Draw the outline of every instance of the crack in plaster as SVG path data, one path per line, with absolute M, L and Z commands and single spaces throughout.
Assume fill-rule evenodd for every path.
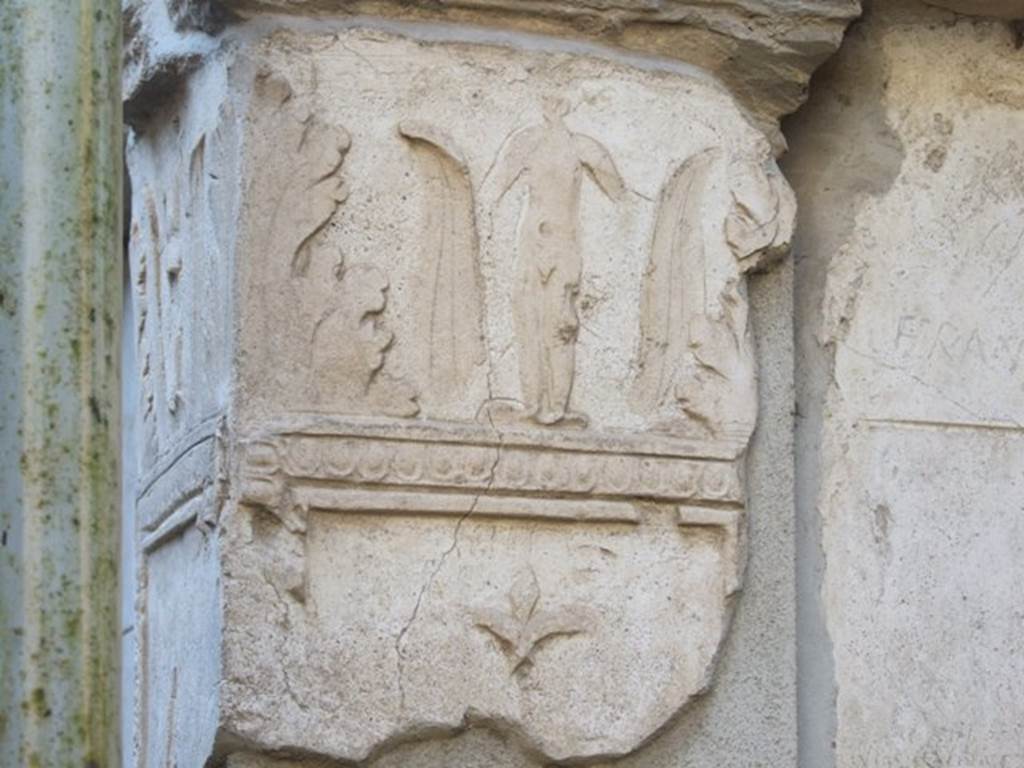
M 490 468 L 487 483 L 484 489 L 476 494 L 469 508 L 457 521 L 454 528 L 451 544 L 441 555 L 436 565 L 419 590 L 412 613 L 398 634 L 395 641 L 395 650 L 397 658 L 397 678 L 400 702 L 400 713 L 406 710 L 406 694 L 404 684 L 404 663 L 405 657 L 402 646 L 403 640 L 418 617 L 425 594 L 433 584 L 448 558 L 458 547 L 459 535 L 463 525 L 468 518 L 475 513 L 481 498 L 492 490 L 495 481 L 497 469 L 501 459 L 503 444 L 501 432 L 496 429 L 492 419 L 488 413 L 488 421 L 498 436 L 499 441 L 494 460 Z M 487 390 L 491 390 L 489 380 Z

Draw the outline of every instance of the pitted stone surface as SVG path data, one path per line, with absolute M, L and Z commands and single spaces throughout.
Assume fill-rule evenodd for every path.
M 1024 1 L 1020 0 L 926 0 L 929 4 L 967 15 L 985 17 L 1002 18 L 1012 20 L 1024 20 Z
M 769 267 L 788 247 L 795 205 L 766 140 L 727 91 L 709 75 L 678 64 L 639 69 L 615 57 L 407 37 L 388 29 L 287 29 L 238 41 L 191 77 L 174 127 L 140 130 L 131 149 L 135 176 L 134 279 L 141 315 L 144 552 L 169 563 L 190 525 L 220 532 L 203 554 L 218 560 L 223 664 L 216 696 L 220 744 L 346 760 L 372 759 L 408 742 L 484 726 L 533 759 L 591 763 L 634 752 L 710 686 L 746 563 L 745 450 L 757 420 L 758 381 L 746 286 L 748 272 Z M 148 624 L 144 657 L 151 670 L 182 643 L 167 624 Z M 160 678 L 147 719 L 183 718 L 173 679 Z M 202 366 L 218 347 L 238 350 L 230 368 Z M 153 763 L 168 746 L 148 741 L 142 750 Z M 231 291 L 230 303 L 210 298 L 214 289 Z M 151 582 L 148 602 L 168 588 Z
M 821 272 L 823 296 L 818 320 L 805 326 L 806 340 L 826 353 L 819 441 L 820 480 L 813 502 L 823 519 L 824 613 L 834 652 L 834 688 L 821 693 L 836 704 L 833 746 L 837 768 L 920 765 L 985 767 L 1024 764 L 1019 731 L 1024 673 L 1019 648 L 1024 601 L 1016 585 L 1024 575 L 1019 552 L 1024 543 L 1020 498 L 1024 455 L 1024 394 L 1019 383 L 1024 356 L 1024 317 L 1021 312 L 1024 189 L 1022 53 L 1004 22 L 957 19 L 915 3 L 879 4 L 829 73 L 827 88 L 793 138 L 807 147 L 790 169 L 807 217 L 801 247 Z
M 244 481 L 226 529 L 225 723 L 230 732 L 268 749 L 300 749 L 359 761 L 425 731 L 451 733 L 482 723 L 545 759 L 589 762 L 634 751 L 708 685 L 742 575 L 744 555 L 742 456 L 757 416 L 756 374 L 744 276 L 785 251 L 794 205 L 763 138 L 719 84 L 690 70 L 645 71 L 589 56 L 412 40 L 384 31 L 351 30 L 334 33 L 280 32 L 244 51 L 231 75 L 249 92 L 238 268 L 240 348 L 235 412 Z
M 211 38 L 233 20 L 258 18 L 269 13 L 289 13 L 312 19 L 328 29 L 333 20 L 376 17 L 415 22 L 456 24 L 469 31 L 474 27 L 535 33 L 563 39 L 604 43 L 628 51 L 674 59 L 697 66 L 720 78 L 772 139 L 778 150 L 783 146 L 776 122 L 802 104 L 811 73 L 837 49 L 846 26 L 861 13 L 859 0 L 744 0 L 727 3 L 710 3 L 691 0 L 606 2 L 602 0 L 543 0 L 526 3 L 518 0 L 449 0 L 415 3 L 397 0 L 131 0 L 133 24 L 128 28 L 126 94 L 130 104 L 149 101 L 148 82 L 184 67 L 209 51 Z

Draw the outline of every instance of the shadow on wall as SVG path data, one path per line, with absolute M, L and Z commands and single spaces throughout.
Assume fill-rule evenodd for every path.
M 836 725 L 834 666 L 821 593 L 824 575 L 824 560 L 818 504 L 824 404 L 833 367 L 834 345 L 823 342 L 823 305 L 829 268 L 844 256 L 844 248 L 854 228 L 858 211 L 870 197 L 884 194 L 895 181 L 905 158 L 905 147 L 888 122 L 886 111 L 887 63 L 881 54 L 879 30 L 871 24 L 871 2 L 866 2 L 865 17 L 851 26 L 839 51 L 812 78 L 808 103 L 782 123 L 789 150 L 780 163 L 798 198 L 797 228 L 794 243 L 794 319 L 797 416 L 796 420 L 797 624 L 799 754 L 802 768 L 833 767 Z M 842 268 L 855 285 L 864 266 L 852 263 Z

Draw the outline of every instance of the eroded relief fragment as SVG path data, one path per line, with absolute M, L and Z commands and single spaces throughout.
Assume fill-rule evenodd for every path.
M 273 144 L 267 147 L 268 151 L 284 154 L 288 158 L 289 174 L 277 178 L 273 190 L 267 190 L 271 199 L 270 214 L 263 223 L 265 234 L 261 241 L 267 249 L 290 259 L 292 276 L 303 277 L 309 269 L 312 242 L 320 231 L 330 220 L 346 197 L 341 171 L 345 156 L 351 145 L 351 138 L 343 127 L 325 123 L 308 100 L 295 93 L 287 80 L 268 71 L 259 73 L 254 84 L 255 95 L 268 114 L 263 117 L 274 129 Z
M 383 323 L 382 314 L 387 305 L 389 285 L 386 275 L 378 268 L 368 265 L 356 265 L 348 268 L 341 262 L 332 263 L 324 254 L 317 254 L 318 270 L 311 277 L 326 288 L 321 294 L 324 310 L 315 324 L 311 336 L 312 360 L 311 370 L 315 403 L 330 410 L 356 414 L 408 417 L 418 413 L 417 395 L 412 387 L 383 371 L 387 353 L 393 342 L 393 334 Z
M 174 448 L 177 439 L 201 422 L 210 420 L 221 406 L 213 382 L 218 377 L 220 366 L 210 364 L 221 340 L 227 306 L 218 299 L 226 287 L 226 257 L 220 247 L 217 213 L 234 202 L 229 194 L 218 195 L 217 179 L 232 162 L 230 143 L 223 130 L 223 121 L 180 128 L 155 129 L 127 151 L 140 158 L 135 167 L 130 245 L 138 364 L 143 464 L 148 465 Z M 212 332 L 194 333 L 198 318 L 209 318 L 216 328 Z
M 416 389 L 383 369 L 395 337 L 384 319 L 390 285 L 386 272 L 371 263 L 349 261 L 343 251 L 331 245 L 325 235 L 349 193 L 342 176 L 343 166 L 353 142 L 347 129 L 325 120 L 314 92 L 297 91 L 287 77 L 266 68 L 256 75 L 252 93 L 258 108 L 253 128 L 256 137 L 251 192 L 257 199 L 261 216 L 254 222 L 252 243 L 273 277 L 261 291 L 270 308 L 278 305 L 281 310 L 261 319 L 264 340 L 281 333 L 300 336 L 292 341 L 309 352 L 293 362 L 303 381 L 285 385 L 320 410 L 358 415 L 413 416 L 419 411 Z M 277 371 L 282 380 L 291 372 Z
M 661 192 L 649 261 L 645 269 L 640 318 L 639 372 L 633 392 L 634 403 L 654 416 L 658 429 L 697 436 L 752 432 L 756 418 L 757 392 L 756 365 L 748 315 L 743 274 L 765 259 L 786 250 L 794 205 L 776 175 L 759 163 L 746 160 L 731 163 L 720 149 L 709 148 L 690 157 L 671 173 Z M 728 192 L 728 212 L 718 232 L 714 214 L 709 215 L 715 185 L 724 183 Z M 708 262 L 709 243 L 720 243 L 724 239 L 717 264 Z M 707 276 L 718 272 L 717 284 Z
M 251 745 L 307 750 L 335 760 L 366 761 L 403 742 L 455 735 L 471 724 L 492 729 L 529 754 L 549 762 L 588 765 L 636 751 L 709 686 L 744 571 L 744 453 L 757 414 L 756 369 L 745 292 L 745 272 L 784 247 L 792 214 L 766 144 L 720 87 L 698 78 L 665 73 L 674 88 L 618 63 L 538 53 L 409 41 L 391 33 L 345 30 L 327 38 L 298 33 L 252 52 L 257 67 L 246 155 L 252 168 L 243 227 L 247 261 L 239 265 L 241 305 L 236 510 L 226 547 L 225 602 L 247 618 L 246 630 L 225 630 L 226 728 Z M 651 119 L 636 120 L 638 98 Z M 252 685 L 269 679 L 273 695 Z
M 759 266 L 765 261 L 785 254 L 792 234 L 795 199 L 793 193 L 777 168 L 772 168 L 748 159 L 741 159 L 730 164 L 728 171 L 731 207 L 725 223 L 725 237 L 743 272 Z

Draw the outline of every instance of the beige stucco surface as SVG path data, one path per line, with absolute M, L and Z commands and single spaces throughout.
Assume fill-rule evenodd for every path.
M 781 127 L 858 9 L 849 3 L 437 2 L 226 2 L 130 3 L 126 77 L 133 222 L 130 250 L 137 370 L 139 600 L 136 743 L 140 765 L 226 763 L 233 768 L 303 768 L 324 763 L 392 768 L 538 768 L 542 766 L 886 768 L 1004 768 L 1022 763 L 1022 513 L 1024 317 L 1020 310 L 1024 221 L 1024 60 L 1013 3 L 875 2 L 810 84 L 810 101 Z
M 824 583 L 819 592 L 834 665 L 830 691 L 814 694 L 820 702 L 834 696 L 835 764 L 846 768 L 889 765 L 1000 766 L 1020 763 L 1021 673 L 1021 507 L 1024 328 L 1020 311 L 1022 214 L 1024 210 L 1020 54 L 1011 30 L 999 22 L 956 21 L 909 3 L 875 11 L 852 35 L 844 52 L 822 77 L 822 94 L 794 124 L 790 140 L 803 148 L 786 163 L 804 206 L 797 252 L 807 304 L 800 330 L 806 370 L 818 378 L 803 387 L 804 446 L 816 446 L 816 476 L 804 490 L 809 514 L 820 515 Z
M 748 489 L 747 449 L 764 397 L 774 425 L 785 424 L 787 272 L 759 299 L 773 344 L 759 354 L 748 275 L 777 267 L 791 238 L 794 203 L 768 140 L 726 87 L 708 73 L 674 61 L 641 61 L 611 49 L 567 47 L 550 37 L 482 38 L 439 27 L 298 24 L 280 20 L 235 28 L 171 103 L 138 118 L 129 153 L 134 173 L 132 234 L 142 452 L 138 501 L 143 566 L 139 749 L 148 764 L 244 751 L 350 761 L 383 760 L 398 747 L 429 759 L 430 746 L 478 729 L 505 743 L 510 759 L 594 765 L 636 753 L 676 722 L 688 724 L 673 743 L 694 761 L 721 761 L 721 741 L 696 738 L 698 721 L 736 710 L 775 712 L 774 752 L 793 756 L 793 685 L 783 674 L 791 627 L 769 621 L 759 647 L 745 636 L 726 646 L 747 569 L 749 509 L 762 509 L 782 530 L 758 526 L 758 566 L 771 574 L 770 589 L 757 588 L 750 611 L 785 616 L 792 586 L 783 504 L 789 452 L 760 455 L 755 490 Z M 708 702 L 721 657 L 728 653 L 732 669 L 749 676 L 762 656 L 770 673 Z M 764 745 L 749 737 L 725 753 L 738 766 Z M 204 599 L 183 604 L 185 572 Z M 760 386 L 759 356 L 776 366 Z M 786 442 L 785 426 L 759 439 Z

